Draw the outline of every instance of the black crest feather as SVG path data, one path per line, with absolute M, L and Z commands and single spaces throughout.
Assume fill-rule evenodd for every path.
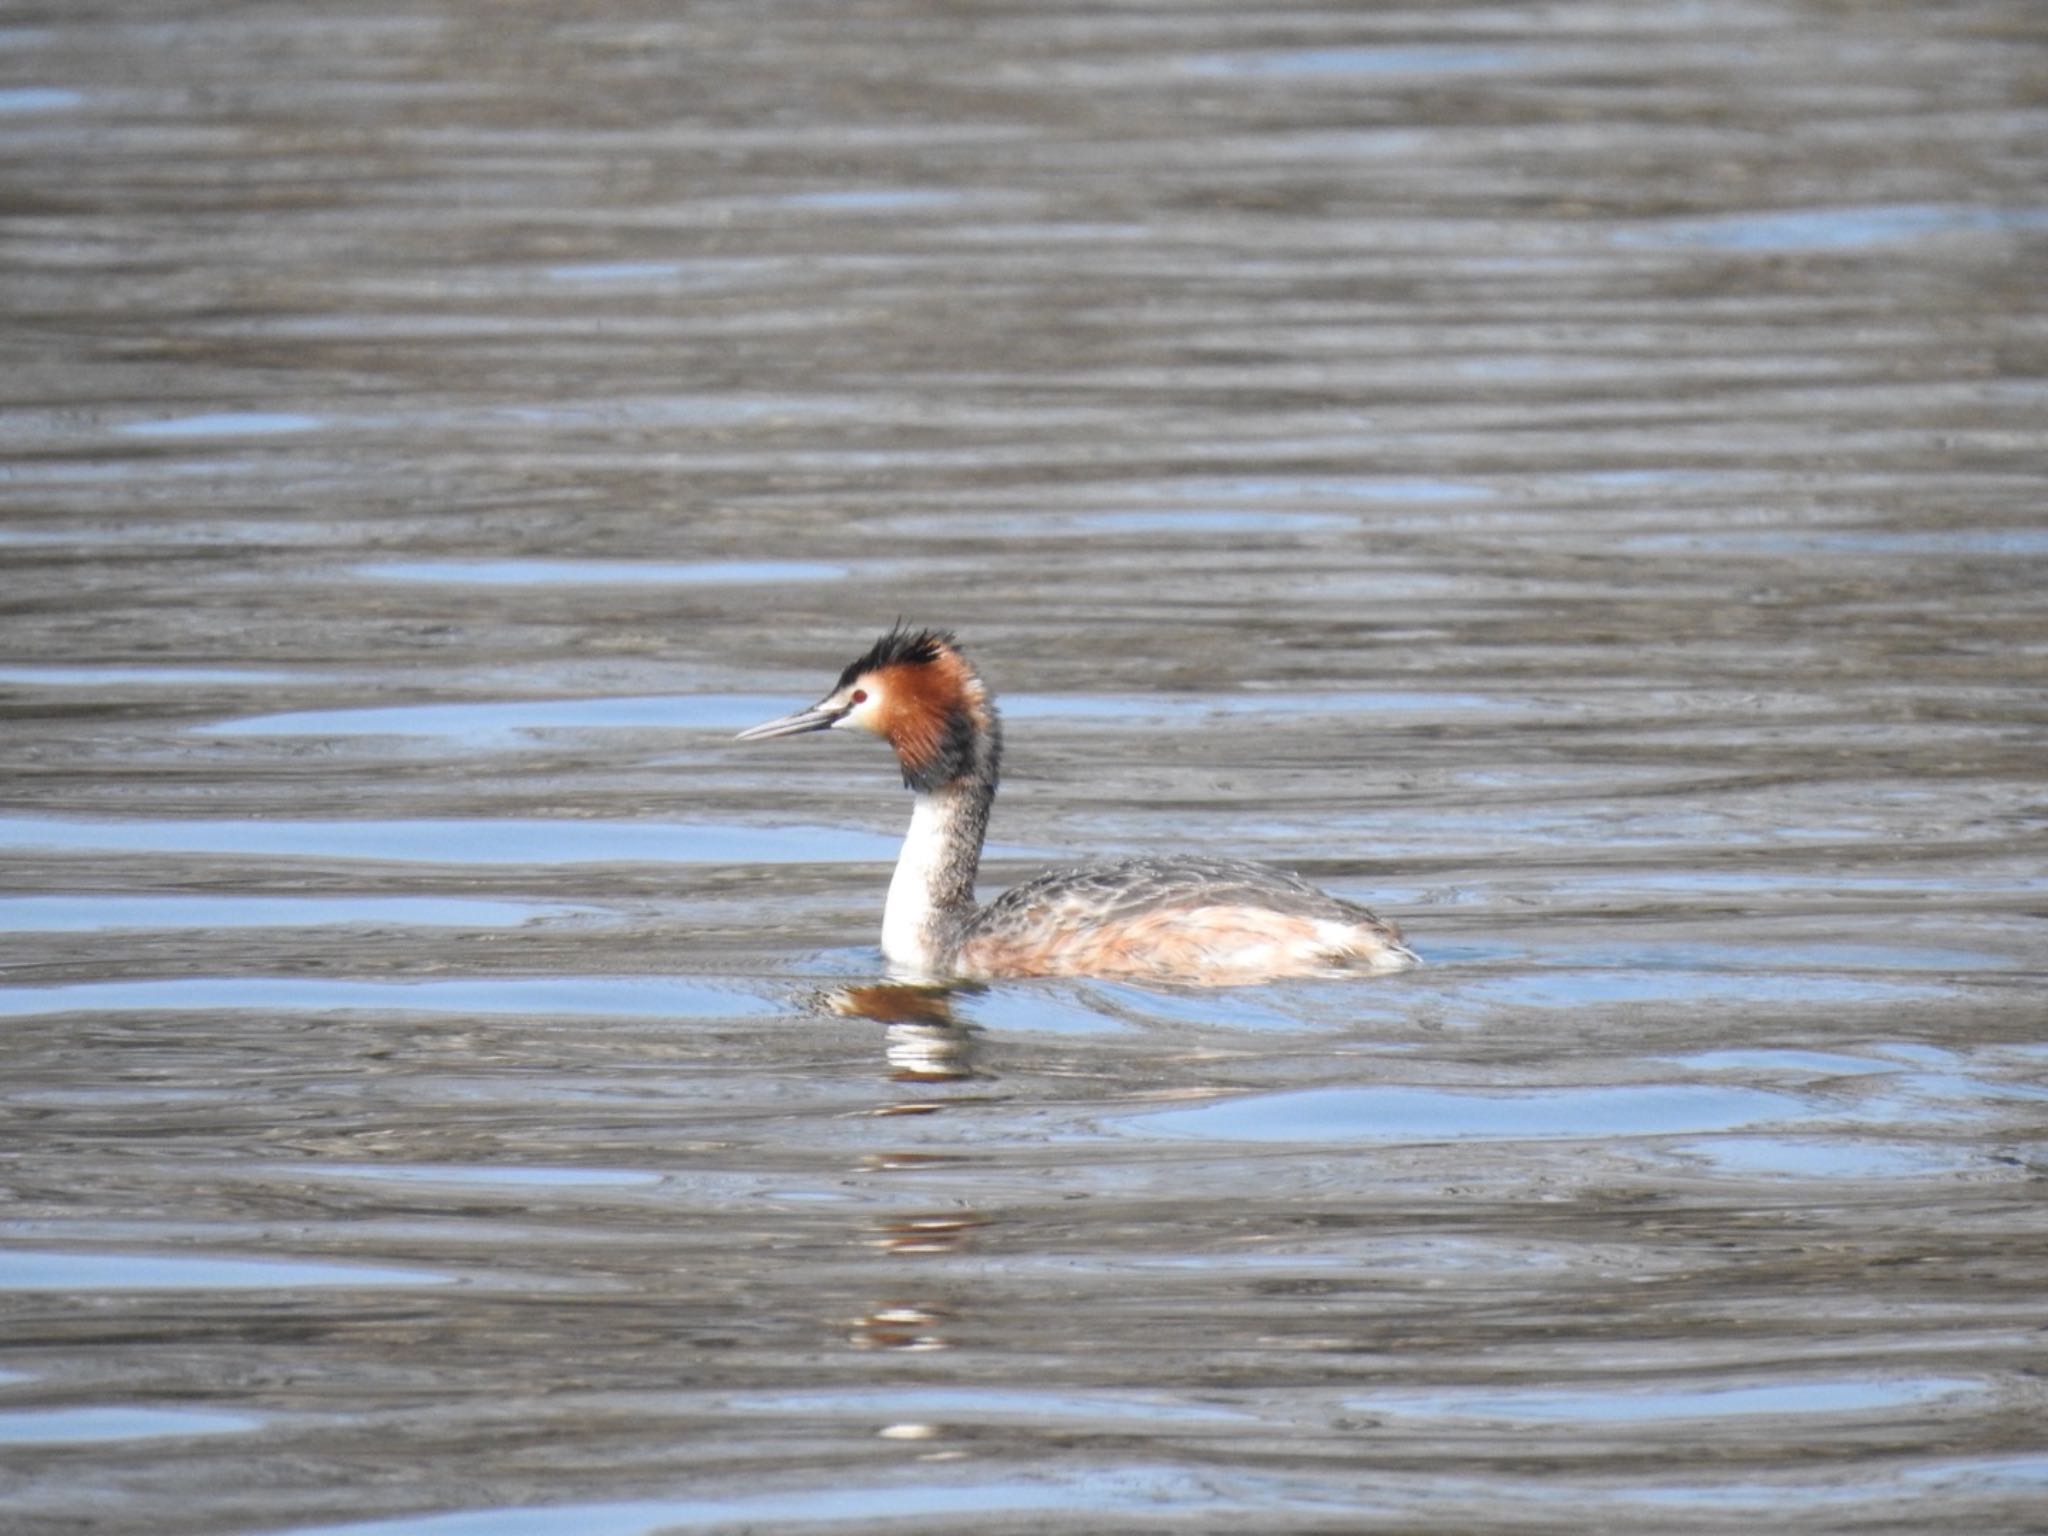
M 890 665 L 925 664 L 935 661 L 943 649 L 957 647 L 952 632 L 927 629 L 910 629 L 899 620 L 896 626 L 876 641 L 866 653 L 846 666 L 839 677 L 838 688 L 846 687 L 861 675 Z

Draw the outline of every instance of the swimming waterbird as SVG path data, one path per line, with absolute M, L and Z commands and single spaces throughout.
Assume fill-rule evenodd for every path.
M 1261 864 L 1205 857 L 1137 858 L 1045 872 L 981 906 L 975 896 L 977 869 L 1000 772 L 1001 732 L 994 697 L 950 633 L 897 626 L 842 670 L 835 687 L 815 705 L 741 731 L 738 740 L 755 741 L 839 728 L 864 729 L 889 743 L 916 803 L 889 890 L 883 919 L 882 951 L 896 973 L 929 979 L 1086 976 L 1171 984 L 1221 985 L 1404 969 L 1419 962 L 1394 925 L 1295 876 Z

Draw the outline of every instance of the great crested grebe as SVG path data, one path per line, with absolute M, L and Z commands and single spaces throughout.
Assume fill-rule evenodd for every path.
M 1086 976 L 1165 983 L 1220 985 L 1403 969 L 1419 962 L 1394 926 L 1283 871 L 1248 862 L 1205 858 L 1142 858 L 1046 872 L 981 907 L 974 896 L 977 868 L 999 776 L 1001 734 L 994 698 L 949 633 L 899 626 L 844 668 L 833 690 L 815 705 L 744 730 L 736 739 L 754 741 L 842 727 L 865 729 L 890 743 L 916 804 L 887 896 L 881 946 L 893 968 L 922 977 L 978 979 L 1038 976 Z

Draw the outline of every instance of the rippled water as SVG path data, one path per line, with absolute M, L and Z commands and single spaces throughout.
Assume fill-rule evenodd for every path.
M 595 1536 L 690 1530 L 2026 1530 L 2048 1505 L 2044 747 L 2048 31 L 2031 5 L 1129 8 L 471 3 L 210 8 L 109 2 L 21 14 L 0 33 L 9 379 L 0 421 L 0 1013 L 6 1122 L 0 1225 L 0 1529 Z M 873 939 L 905 804 L 880 751 L 838 738 L 734 746 L 733 729 L 808 701 L 895 615 L 959 627 L 1004 699 L 1012 735 L 987 888 L 1072 854 L 1167 849 L 1278 859 L 1401 920 L 1428 966 L 1406 975 L 1198 994 L 1052 981 L 931 994 L 884 985 Z

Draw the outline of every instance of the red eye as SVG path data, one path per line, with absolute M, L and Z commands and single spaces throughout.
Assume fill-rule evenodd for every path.
M 867 701 L 868 695 L 864 689 L 855 689 L 851 696 L 851 704 L 857 706 Z

